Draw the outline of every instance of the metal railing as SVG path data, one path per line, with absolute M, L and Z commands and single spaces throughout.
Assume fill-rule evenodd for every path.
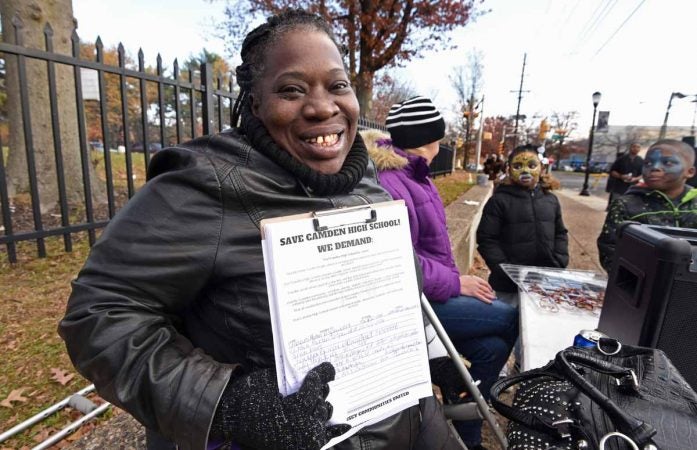
M 435 177 L 439 175 L 444 175 L 451 174 L 453 170 L 453 154 L 454 150 L 450 147 L 446 145 L 441 144 L 438 155 L 433 159 L 430 165 L 430 170 L 429 172 L 432 177 Z
M 49 24 L 44 28 L 45 50 L 39 50 L 23 46 L 22 21 L 16 16 L 12 19 L 13 29 L 5 31 L 14 34 L 14 44 L 0 42 L 0 57 L 6 61 L 10 58 L 15 58 L 21 120 L 28 176 L 29 204 L 25 207 L 31 210 L 31 228 L 25 223 L 17 228 L 15 215 L 20 208 L 10 202 L 5 159 L 0 156 L 0 205 L 4 235 L 0 235 L 0 243 L 5 245 L 8 258 L 12 263 L 17 261 L 16 243 L 31 240 L 36 242 L 37 252 L 40 257 L 46 256 L 45 237 L 62 235 L 65 251 L 72 251 L 72 233 L 87 231 L 91 246 L 95 241 L 96 229 L 104 227 L 117 211 L 117 205 L 112 163 L 113 148 L 120 148 L 125 155 L 126 184 L 125 193 L 129 199 L 135 194 L 133 156 L 134 151 L 133 132 L 128 126 L 134 122 L 129 109 L 129 96 L 140 96 L 139 140 L 142 145 L 144 169 L 148 166 L 152 149 L 151 128 L 158 128 L 159 145 L 170 145 L 191 138 L 221 130 L 231 122 L 232 105 L 236 97 L 230 81 L 226 87 L 221 78 L 214 79 L 212 63 L 200 64 L 200 77 L 196 78 L 190 69 L 186 80 L 182 75 L 177 60 L 174 60 L 172 77 L 165 76 L 161 56 L 157 56 L 157 65 L 154 70 L 146 68 L 142 49 L 138 54 L 138 69 L 127 68 L 124 47 L 118 44 L 118 66 L 105 63 L 101 39 L 96 39 L 96 60 L 88 60 L 80 57 L 80 39 L 76 32 L 72 33 L 72 56 L 53 52 L 53 30 Z M 30 90 L 37 80 L 30 79 L 27 74 L 27 60 L 45 62 L 48 82 L 48 106 L 51 116 L 51 124 L 38 124 L 52 129 L 58 197 L 58 210 L 52 216 L 60 216 L 60 225 L 49 227 L 45 222 L 50 215 L 41 212 L 39 184 L 36 156 L 33 138 L 35 130 L 29 106 Z M 58 86 L 56 75 L 56 66 L 72 67 L 74 85 L 83 197 L 80 205 L 70 204 L 66 192 L 66 175 L 63 166 L 65 152 L 77 150 L 63 147 L 60 127 L 62 122 L 57 102 Z M 99 92 L 98 104 L 104 171 L 104 180 L 90 180 L 95 174 L 90 170 L 91 156 L 86 124 L 86 101 L 83 95 L 83 69 L 96 72 Z M 105 183 L 107 217 L 96 217 L 92 185 L 97 181 Z M 110 108 L 105 75 L 118 79 L 118 95 L 121 111 L 117 114 Z M 116 120 L 124 132 L 119 136 L 112 136 L 110 126 Z M 71 209 L 76 207 L 82 212 L 83 220 L 71 220 Z M 187 109 L 189 129 L 184 131 L 184 105 Z M 173 92 L 172 99 L 165 100 L 165 88 Z M 166 133 L 174 134 L 173 138 L 167 139 Z

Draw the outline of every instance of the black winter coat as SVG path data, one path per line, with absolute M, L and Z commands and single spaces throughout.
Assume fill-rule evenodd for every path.
M 515 292 L 517 287 L 499 266 L 501 263 L 560 268 L 566 267 L 569 259 L 567 230 L 563 223 L 559 201 L 553 193 L 546 193 L 538 186 L 533 190 L 524 189 L 514 185 L 500 185 L 485 205 L 477 233 L 478 250 L 491 271 L 489 282 L 496 291 Z
M 259 228 L 261 219 L 300 213 L 391 200 L 389 194 L 377 184 L 373 165 L 350 194 L 327 197 L 313 197 L 292 174 L 255 150 L 233 130 L 160 152 L 153 158 L 149 173 L 150 180 L 108 224 L 75 282 L 59 332 L 78 371 L 93 382 L 101 396 L 132 414 L 141 423 L 178 444 L 181 449 L 205 449 L 210 425 L 220 397 L 236 366 L 250 371 L 274 365 L 272 335 Z M 342 450 L 363 448 L 400 450 L 410 448 L 421 424 L 419 407 L 412 407 L 364 430 L 335 447 Z

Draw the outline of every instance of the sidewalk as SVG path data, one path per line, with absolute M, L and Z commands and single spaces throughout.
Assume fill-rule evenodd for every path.
M 597 196 L 580 196 L 576 190 L 562 189 L 555 192 L 561 204 L 563 220 L 569 232 L 569 248 L 570 260 L 568 268 L 572 269 L 596 271 L 600 273 L 604 272 L 599 262 L 596 240 L 602 228 L 606 214 L 607 199 Z

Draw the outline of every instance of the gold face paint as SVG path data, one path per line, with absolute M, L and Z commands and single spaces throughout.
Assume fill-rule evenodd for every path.
M 541 161 L 536 153 L 525 151 L 514 156 L 510 163 L 510 175 L 513 182 L 521 186 L 531 189 L 535 187 L 539 180 L 541 172 Z

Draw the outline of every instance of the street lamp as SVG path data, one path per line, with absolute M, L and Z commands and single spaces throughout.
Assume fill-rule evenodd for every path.
M 666 133 L 667 129 L 667 125 L 669 114 L 670 109 L 672 105 L 672 100 L 676 97 L 680 99 L 684 98 L 688 95 L 683 94 L 679 92 L 672 92 L 669 100 L 664 119 L 663 123 L 661 127 L 659 135 L 659 139 L 665 138 Z
M 589 139 L 589 144 L 586 162 L 584 183 L 580 195 L 585 196 L 589 196 L 590 194 L 588 190 L 588 184 L 590 168 L 590 160 L 591 160 L 593 144 L 595 123 L 597 108 L 601 98 L 601 93 L 596 91 L 592 94 L 593 108 L 593 113 Z

